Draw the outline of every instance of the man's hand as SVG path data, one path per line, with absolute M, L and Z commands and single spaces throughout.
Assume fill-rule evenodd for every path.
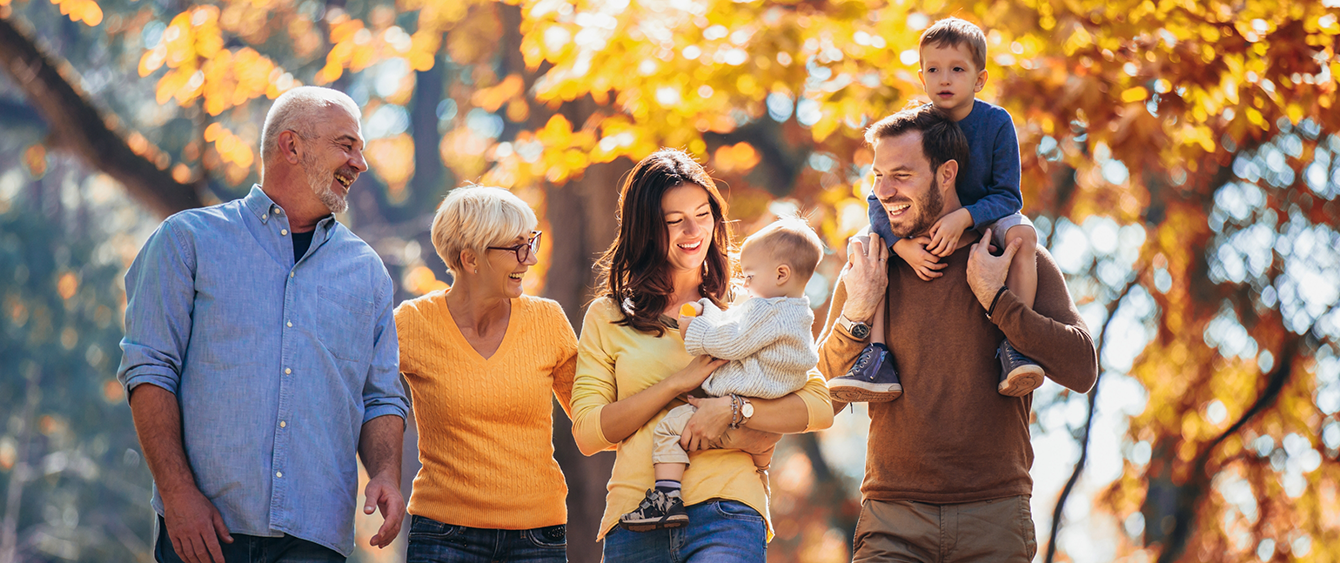
M 371 538 L 370 545 L 380 548 L 384 548 L 390 545 L 397 536 L 401 527 L 405 513 L 405 503 L 399 488 L 399 484 L 391 482 L 390 478 L 380 475 L 371 479 L 365 489 L 365 505 L 363 510 L 365 514 L 372 515 L 375 509 L 379 510 L 385 520 L 376 534 Z
M 936 255 L 926 251 L 931 239 L 924 236 L 911 239 L 907 238 L 900 239 L 892 245 L 894 252 L 910 265 L 920 279 L 924 281 L 930 281 L 944 275 L 940 271 L 948 265 L 941 263 Z
M 226 544 L 232 544 L 233 540 L 217 508 L 195 486 L 172 497 L 163 496 L 165 526 L 174 551 L 185 563 L 224 563 L 220 540 Z
M 927 251 L 940 257 L 947 257 L 957 249 L 959 240 L 965 231 L 973 225 L 972 216 L 966 208 L 961 208 L 939 219 L 932 227 L 929 232 L 931 241 L 927 247 Z
M 876 310 L 887 289 L 887 248 L 879 236 L 871 232 L 868 241 L 863 241 L 858 237 L 854 237 L 849 241 L 848 252 L 848 262 L 844 269 L 843 279 L 848 295 L 841 314 L 851 321 L 868 323 L 873 319 Z
M 1021 243 L 1019 239 L 1012 240 L 999 258 L 990 254 L 989 248 L 992 237 L 991 229 L 987 229 L 979 242 L 973 244 L 966 268 L 966 276 L 970 287 L 984 308 L 989 311 L 991 304 L 1000 288 L 1004 286 L 1011 262 Z

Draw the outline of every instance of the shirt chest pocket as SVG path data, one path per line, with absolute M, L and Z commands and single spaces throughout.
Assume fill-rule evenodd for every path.
M 318 286 L 317 301 L 313 316 L 316 322 L 313 332 L 325 348 L 336 358 L 352 361 L 367 361 L 372 348 L 374 335 L 372 313 L 373 305 L 371 301 L 347 291 L 327 286 Z

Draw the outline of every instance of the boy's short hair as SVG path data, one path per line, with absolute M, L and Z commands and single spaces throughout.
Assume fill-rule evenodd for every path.
M 742 245 L 764 244 L 773 259 L 791 266 L 797 276 L 807 280 L 813 273 L 824 255 L 824 246 L 819 236 L 805 221 L 797 217 L 786 217 L 769 224 L 747 238 Z
M 506 189 L 480 186 L 463 186 L 451 190 L 438 208 L 431 227 L 431 238 L 436 251 L 454 275 L 458 275 L 464 268 L 459 255 L 468 248 L 482 257 L 487 247 L 504 244 L 520 236 L 528 236 L 537 225 L 537 217 L 526 203 Z
M 977 25 L 956 17 L 949 17 L 938 21 L 922 33 L 919 42 L 919 51 L 930 45 L 938 47 L 955 47 L 961 45 L 967 45 L 977 72 L 985 69 L 987 47 L 984 33 Z

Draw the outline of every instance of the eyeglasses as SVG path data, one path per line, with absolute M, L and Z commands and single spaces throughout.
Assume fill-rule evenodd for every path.
M 505 250 L 514 252 L 519 263 L 523 263 L 527 261 L 531 255 L 538 255 L 538 250 L 542 234 L 542 231 L 532 231 L 533 235 L 525 243 L 507 247 L 498 247 L 490 246 L 485 248 L 493 250 Z

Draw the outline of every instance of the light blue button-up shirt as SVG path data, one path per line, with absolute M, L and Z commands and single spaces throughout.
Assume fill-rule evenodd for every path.
M 141 384 L 154 384 L 174 393 L 181 407 L 184 449 L 200 490 L 219 509 L 230 533 L 272 537 L 287 534 L 332 548 L 346 556 L 352 551 L 358 476 L 356 453 L 362 424 L 383 415 L 406 416 L 408 404 L 398 374 L 398 346 L 392 311 L 393 283 L 375 251 L 332 217 L 320 220 L 307 253 L 295 264 L 288 216 L 256 185 L 244 199 L 172 215 L 154 232 L 126 274 L 127 307 L 119 379 L 128 391 Z M 151 503 L 160 515 L 165 511 L 156 488 Z

